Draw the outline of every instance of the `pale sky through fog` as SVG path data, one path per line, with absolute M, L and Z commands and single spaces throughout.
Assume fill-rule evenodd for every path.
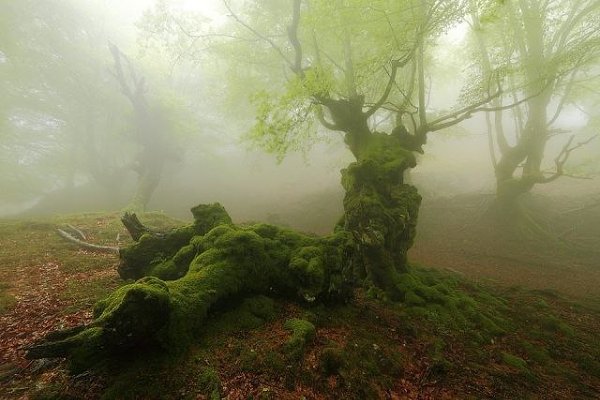
M 140 17 L 145 10 L 152 7 L 157 1 L 155 0 L 105 0 L 104 3 L 112 9 L 117 11 L 116 13 L 134 21 Z M 219 10 L 220 2 L 215 0 L 177 0 L 168 3 L 178 6 L 177 8 L 188 11 L 195 11 L 200 12 L 210 18 L 215 19 L 223 15 Z

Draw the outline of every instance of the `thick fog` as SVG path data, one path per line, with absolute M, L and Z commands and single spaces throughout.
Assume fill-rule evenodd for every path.
M 292 148 L 280 159 L 247 138 L 256 121 L 256 107 L 250 100 L 257 91 L 284 86 L 291 73 L 276 55 L 260 60 L 267 53 L 276 53 L 254 32 L 243 29 L 221 2 L 179 1 L 71 1 L 33 2 L 3 2 L 3 33 L 0 45 L 0 66 L 4 96 L 2 108 L 0 215 L 4 217 L 124 209 L 134 195 L 140 178 L 139 163 L 162 164 L 145 209 L 162 211 L 186 219 L 189 208 L 198 203 L 221 202 L 237 221 L 261 220 L 321 233 L 331 229 L 342 212 L 343 189 L 340 183 L 340 170 L 354 160 L 341 132 L 332 132 L 316 123 L 317 134 L 298 149 Z M 425 200 L 471 193 L 495 195 L 496 183 L 486 118 L 494 119 L 494 112 L 479 111 L 449 128 L 429 133 L 417 166 L 408 173 L 406 179 L 417 186 Z M 433 116 L 461 108 L 476 60 L 470 24 L 460 21 L 431 41 L 427 56 L 427 113 Z M 551 174 L 570 134 L 575 134 L 574 145 L 592 136 L 597 125 L 597 96 L 593 96 L 592 78 L 562 104 L 559 97 L 548 102 L 548 113 L 560 106 L 562 110 L 552 124 L 552 132 L 546 145 L 541 170 Z M 570 153 L 563 176 L 548 185 L 536 185 L 530 193 L 593 197 L 599 193 L 597 178 L 600 143 L 593 140 Z M 255 43 L 257 60 L 248 59 L 253 51 L 222 46 L 218 39 L 238 36 L 240 31 L 246 34 L 241 44 Z M 504 109 L 502 118 L 508 142 L 515 145 L 515 119 L 512 109 Z M 390 133 L 394 118 L 383 111 L 371 120 L 372 129 Z M 139 128 L 145 124 L 157 131 L 153 145 L 145 143 Z M 145 111 L 128 98 L 126 90 L 143 92 Z M 256 81 L 244 81 L 248 76 L 235 76 L 237 70 L 258 68 Z M 119 53 L 123 80 L 134 79 L 120 84 L 115 55 Z M 271 72 L 271 81 L 260 75 L 261 63 Z M 111 57 L 109 42 L 120 52 Z M 507 95 L 500 105 L 507 105 L 513 100 Z M 51 14 L 54 6 L 64 14 Z M 586 78 L 594 75 L 591 67 Z

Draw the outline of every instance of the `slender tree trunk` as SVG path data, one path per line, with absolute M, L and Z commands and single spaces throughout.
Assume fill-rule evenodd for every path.
M 543 19 L 535 3 L 521 2 L 520 6 L 523 18 L 527 19 L 527 23 L 517 36 L 516 41 L 520 44 L 519 49 L 520 56 L 524 63 L 524 73 L 529 86 L 526 95 L 531 98 L 527 103 L 527 118 L 523 131 L 517 137 L 517 142 L 514 146 L 505 148 L 495 170 L 497 183 L 497 202 L 501 210 L 515 212 L 520 196 L 530 191 L 535 185 L 543 180 L 541 169 L 548 134 L 547 119 L 547 109 L 552 97 L 551 86 L 549 80 L 553 74 L 548 68 L 544 52 Z M 523 168 L 519 177 L 518 168 Z

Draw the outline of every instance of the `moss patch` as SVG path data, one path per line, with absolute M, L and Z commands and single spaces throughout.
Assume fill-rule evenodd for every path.
M 0 316 L 6 312 L 15 305 L 16 301 L 15 297 L 8 292 L 10 285 L 0 282 Z
M 290 319 L 285 322 L 284 327 L 291 332 L 291 336 L 286 343 L 284 349 L 287 355 L 291 358 L 297 360 L 301 358 L 307 346 L 314 340 L 316 333 L 316 329 L 314 325 L 306 320 L 298 319 Z
M 220 390 L 221 392 L 221 383 L 219 377 L 218 372 L 212 368 L 208 367 L 201 371 L 198 377 L 198 383 L 201 394 L 205 395 L 209 400 L 221 400 Z
M 527 369 L 527 362 L 523 359 L 510 353 L 502 352 L 501 354 L 501 358 L 504 363 L 508 365 L 521 371 L 526 371 Z

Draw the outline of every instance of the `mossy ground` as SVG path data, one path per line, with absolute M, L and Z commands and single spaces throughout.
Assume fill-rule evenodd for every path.
M 1 378 L 0 398 L 18 398 L 28 394 L 31 398 L 194 399 L 198 398 L 261 399 L 337 398 L 359 399 L 421 396 L 425 398 L 549 398 L 597 398 L 600 394 L 600 306 L 582 301 L 576 303 L 553 293 L 480 286 L 457 276 L 413 266 L 402 282 L 406 291 L 404 304 L 387 302 L 376 293 L 356 292 L 354 300 L 347 304 L 302 306 L 297 303 L 261 296 L 223 305 L 202 327 L 194 344 L 188 352 L 176 357 L 150 353 L 135 360 L 120 359 L 103 369 L 77 376 L 69 376 L 64 361 L 34 370 L 36 364 L 19 366 L 18 374 Z M 1 277 L 8 294 L 19 297 L 33 265 L 55 262 L 62 278 L 72 277 L 55 296 L 59 302 L 56 312 L 67 316 L 88 308 L 95 296 L 101 297 L 122 283 L 116 279 L 115 259 L 78 250 L 53 234 L 54 224 L 65 222 L 64 218 L 41 223 L 7 222 L 0 225 Z M 86 229 L 94 241 L 112 244 L 120 228 L 117 215 L 70 216 L 68 222 Z M 150 226 L 177 224 L 158 216 Z M 87 275 L 93 278 L 79 284 L 77 279 Z M 29 249 L 18 246 L 17 242 L 28 243 Z

